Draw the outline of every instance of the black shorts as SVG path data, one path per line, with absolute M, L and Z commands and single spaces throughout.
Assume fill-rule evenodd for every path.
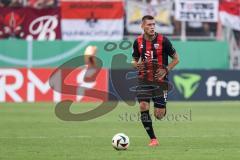
M 168 85 L 168 83 L 159 83 L 157 84 L 152 82 L 139 80 L 138 82 L 138 86 L 136 88 L 136 95 L 139 102 L 143 101 L 146 102 L 150 103 L 150 101 L 151 99 L 154 103 L 154 107 L 159 108 L 166 108 L 167 100 L 168 89 L 166 85 Z

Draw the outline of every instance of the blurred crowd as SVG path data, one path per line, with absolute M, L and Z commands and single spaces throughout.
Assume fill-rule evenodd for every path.
M 58 5 L 58 0 L 0 0 L 0 7 L 21 7 L 26 6 L 35 8 L 39 9 L 55 7 Z
M 217 23 L 203 22 L 185 22 L 184 21 L 185 25 L 186 36 L 189 37 L 202 37 L 204 36 L 213 38 L 217 36 Z M 51 8 L 52 8 L 56 7 L 60 5 L 60 0 L 0 0 L 0 7 L 30 7 L 38 9 Z M 182 22 L 175 20 L 174 13 L 174 2 L 173 4 L 173 9 L 171 15 L 171 22 L 174 27 L 174 30 L 172 36 L 181 36 L 183 24 Z M 173 2 L 175 1 L 173 0 L 130 0 L 132 1 L 136 1 L 140 3 L 145 3 L 149 8 L 151 11 L 152 6 L 159 5 L 160 5 L 165 2 L 167 3 L 169 2 Z M 238 43 L 240 49 L 240 31 L 238 31 L 234 30 L 234 35 Z M 240 5 L 240 0 L 218 0 L 221 2 L 238 2 Z M 124 26 L 124 34 L 127 35 L 133 35 L 136 33 L 130 33 L 126 30 L 126 26 Z M 126 3 L 127 0 L 125 0 Z
M 56 7 L 58 5 L 58 1 L 60 0 L 0 0 L 0 7 L 20 7 L 27 6 L 35 8 L 39 8 L 39 9 L 43 8 Z M 156 5 L 161 3 L 163 2 L 172 1 L 174 0 L 136 0 L 140 2 L 145 2 L 152 5 Z
M 217 27 L 217 23 L 203 22 L 186 22 L 186 36 L 190 37 L 193 36 L 201 36 L 212 37 L 216 37 Z M 172 23 L 174 26 L 174 31 L 173 35 L 178 36 L 182 35 L 181 34 L 181 31 L 182 25 L 180 21 L 175 20 L 174 14 L 174 10 L 175 6 L 173 4 L 173 9 L 171 15 L 172 15 L 171 18 Z M 142 3 L 146 3 L 151 9 L 151 6 L 160 5 L 161 3 L 168 2 L 173 2 L 176 0 L 134 0 Z

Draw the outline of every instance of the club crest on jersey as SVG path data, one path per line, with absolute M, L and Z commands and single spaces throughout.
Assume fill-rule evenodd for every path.
M 154 44 L 154 48 L 157 49 L 159 48 L 159 44 Z
M 142 49 L 143 48 L 143 44 L 141 44 L 140 48 Z

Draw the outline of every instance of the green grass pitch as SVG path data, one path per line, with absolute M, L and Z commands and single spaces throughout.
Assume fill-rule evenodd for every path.
M 119 103 L 118 107 L 113 111 L 99 118 L 84 122 L 69 122 L 63 121 L 57 118 L 54 113 L 55 104 L 51 103 L 41 103 L 31 104 L 22 103 L 18 104 L 14 103 L 0 103 L 0 160 L 123 160 L 215 160 L 224 160 L 228 159 L 235 160 L 240 160 L 240 102 L 168 102 L 168 115 L 164 120 L 160 121 L 153 119 L 154 129 L 160 141 L 160 146 L 155 148 L 149 148 L 147 145 L 149 140 L 138 118 L 138 106 L 128 106 L 124 103 Z M 112 148 L 111 143 L 112 136 L 120 132 L 124 132 L 130 137 L 130 147 L 125 151 L 117 151 Z M 93 103 L 75 103 L 72 107 L 72 112 L 79 113 L 93 108 L 97 105 Z

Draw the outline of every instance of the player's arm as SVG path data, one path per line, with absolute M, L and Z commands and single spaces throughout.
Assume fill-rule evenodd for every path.
M 167 67 L 166 65 L 167 72 L 173 69 L 179 62 L 179 57 L 176 51 L 169 40 L 165 37 L 164 38 L 164 49 L 165 55 L 166 53 L 168 57 L 169 55 L 172 59 L 170 63 L 169 63 Z
M 132 60 L 132 62 L 131 62 L 134 68 L 138 68 L 138 62 L 140 58 L 140 54 L 138 50 L 138 44 L 136 39 L 133 44 Z
M 160 78 L 158 79 L 163 79 L 166 74 L 171 70 L 179 63 L 179 59 L 178 55 L 176 51 L 173 47 L 170 41 L 165 37 L 164 36 L 163 44 L 164 42 L 163 49 L 163 53 L 172 58 L 171 62 L 167 65 L 169 66 L 165 66 L 165 69 L 159 69 L 156 75 L 156 77 Z
M 166 66 L 167 70 L 168 71 L 172 70 L 179 62 L 179 57 L 176 51 L 172 56 L 171 58 L 172 58 L 171 62 L 167 65 L 169 66 Z

